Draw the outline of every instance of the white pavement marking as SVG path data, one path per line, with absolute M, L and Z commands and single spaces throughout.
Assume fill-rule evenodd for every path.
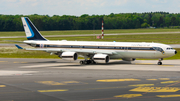
M 111 65 L 113 66 L 107 65 L 97 65 L 99 66 L 93 65 L 89 65 L 87 66 L 83 66 L 79 67 L 75 66 L 57 67 L 50 67 L 53 68 L 58 68 L 73 69 L 93 69 L 108 70 L 131 70 L 146 71 L 180 71 L 180 67 L 173 67 L 169 68 L 160 66 L 151 66 L 147 65 L 149 66 L 141 65 L 133 65 L 135 66 L 131 65 Z
M 93 69 L 110 70 L 132 70 L 149 71 L 180 71 L 180 65 L 179 60 L 165 60 L 163 61 L 164 67 L 163 65 L 161 66 L 157 65 L 157 60 L 137 60 L 131 64 L 125 64 L 126 62 L 119 61 L 115 60 L 111 60 L 110 63 L 111 64 L 103 64 L 87 65 L 81 65 L 77 62 L 78 63 L 71 62 L 73 63 L 49 63 L 37 65 L 23 66 L 19 68 L 57 68 L 62 69 L 60 68 L 71 69 Z M 114 63 L 114 64 L 112 63 L 113 61 Z M 167 65 L 169 66 L 166 66 Z
M 13 75 L 21 75 L 29 73 L 36 73 L 38 71 L 12 71 L 4 70 L 0 70 L 0 76 L 4 76 Z
M 46 64 L 48 63 L 44 64 L 38 65 L 24 66 L 20 67 L 21 68 L 42 68 L 47 67 L 60 66 L 65 66 L 69 64 L 67 63 L 54 63 Z M 71 63 L 68 65 L 73 65 L 73 63 Z

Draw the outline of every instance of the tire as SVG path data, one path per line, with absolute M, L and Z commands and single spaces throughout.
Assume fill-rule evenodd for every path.
M 158 65 L 162 65 L 162 62 L 158 62 Z
M 84 63 L 84 61 L 80 61 L 80 64 L 83 65 Z
M 84 63 L 85 65 L 89 63 L 85 60 Z
M 91 60 L 87 60 L 87 64 L 91 64 L 93 62 Z
M 96 64 L 96 62 L 94 61 L 91 63 Z

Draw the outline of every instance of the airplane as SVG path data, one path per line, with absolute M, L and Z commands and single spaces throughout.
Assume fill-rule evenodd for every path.
M 82 57 L 85 59 L 80 61 L 80 64 L 87 64 L 104 63 L 108 63 L 110 59 L 121 59 L 125 61 L 135 61 L 137 57 L 138 58 L 149 59 L 159 59 L 158 63 L 157 64 L 162 66 L 162 62 L 163 58 L 167 58 L 173 56 L 178 52 L 171 47 L 171 46 L 164 44 L 159 43 L 133 42 L 106 42 L 86 41 L 69 41 L 65 40 L 57 41 L 52 41 L 48 40 L 41 35 L 41 34 L 30 20 L 28 17 L 21 17 L 26 36 L 28 40 L 23 41 L 23 43 L 27 44 L 35 48 L 23 48 L 20 46 L 16 44 L 15 46 L 19 49 L 29 50 L 36 51 L 43 51 L 48 52 L 48 53 L 57 55 L 61 58 L 65 60 L 71 61 L 75 61 L 78 60 L 78 57 Z

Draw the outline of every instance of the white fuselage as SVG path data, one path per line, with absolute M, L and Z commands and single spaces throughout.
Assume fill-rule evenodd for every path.
M 142 42 L 144 43 L 132 42 L 103 42 L 85 41 L 65 41 L 67 40 L 61 41 L 39 41 L 27 40 L 29 41 L 24 41 L 24 43 L 30 44 L 35 47 L 38 48 L 43 48 L 50 49 L 54 48 L 59 49 L 65 49 L 68 51 L 80 50 L 83 51 L 92 51 L 95 53 L 115 53 L 108 56 L 110 56 L 110 59 L 129 58 L 142 58 L 157 59 L 170 57 L 174 55 L 175 55 L 175 50 L 171 48 L 171 46 L 163 44 L 157 43 L 148 43 Z

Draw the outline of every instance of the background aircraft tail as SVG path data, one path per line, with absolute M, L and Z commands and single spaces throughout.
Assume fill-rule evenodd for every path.
M 26 34 L 27 39 L 30 40 L 48 40 L 44 38 L 37 29 L 34 25 L 29 19 L 30 18 L 25 17 L 21 17 L 23 24 L 24 29 Z

